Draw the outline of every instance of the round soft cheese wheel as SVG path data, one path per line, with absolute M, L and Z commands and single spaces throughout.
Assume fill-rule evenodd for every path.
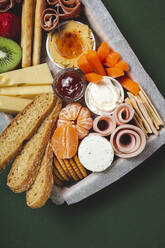
M 84 138 L 80 144 L 78 151 L 78 153 L 79 159 L 83 166 L 87 169 L 94 172 L 100 172 L 105 170 L 111 165 L 114 158 L 114 152 L 111 143 L 105 138 L 96 133 L 92 133 L 88 135 L 88 136 Z

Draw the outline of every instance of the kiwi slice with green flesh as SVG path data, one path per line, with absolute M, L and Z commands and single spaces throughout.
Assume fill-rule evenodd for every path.
M 12 70 L 13 69 L 19 64 L 22 56 L 22 51 L 20 46 L 14 41 L 13 40 L 1 37 L 0 38 L 0 73 L 1 73 Z

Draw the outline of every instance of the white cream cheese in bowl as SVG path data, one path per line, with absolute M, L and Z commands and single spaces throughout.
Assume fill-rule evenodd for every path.
M 98 84 L 93 83 L 89 83 L 86 89 L 85 94 L 85 101 L 87 106 L 94 114 L 99 115 L 112 114 L 118 105 L 122 103 L 124 99 L 124 91 L 120 83 L 116 80 L 110 77 L 106 76 L 104 76 L 102 81 Z

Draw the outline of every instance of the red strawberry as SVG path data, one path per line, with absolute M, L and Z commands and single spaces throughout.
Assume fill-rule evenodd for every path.
M 19 17 L 12 13 L 4 13 L 0 14 L 0 36 L 2 36 L 6 38 L 10 38 L 15 39 L 19 37 L 20 33 L 20 21 Z

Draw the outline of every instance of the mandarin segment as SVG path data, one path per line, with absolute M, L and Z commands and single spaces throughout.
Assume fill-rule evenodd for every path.
M 71 103 L 69 104 L 64 108 L 61 110 L 59 117 L 59 119 L 68 120 L 76 120 L 82 107 L 81 104 L 77 103 Z
M 63 159 L 71 158 L 76 154 L 78 146 L 78 135 L 75 127 L 71 126 L 59 126 L 61 127 L 57 127 L 52 137 L 51 142 L 53 149 L 53 150 L 55 154 L 58 158 Z
M 89 108 L 83 107 L 81 110 L 77 119 L 77 125 L 86 129 L 89 130 L 92 128 L 93 124 L 93 119 L 91 118 L 91 114 L 89 110 L 87 109 Z
M 88 135 L 89 131 L 86 129 L 77 125 L 76 124 L 76 128 L 78 135 L 79 140 L 80 139 L 84 139 L 83 138 Z
M 70 126 L 74 125 L 74 122 L 67 120 L 59 119 L 57 122 L 57 127 L 64 126 Z

